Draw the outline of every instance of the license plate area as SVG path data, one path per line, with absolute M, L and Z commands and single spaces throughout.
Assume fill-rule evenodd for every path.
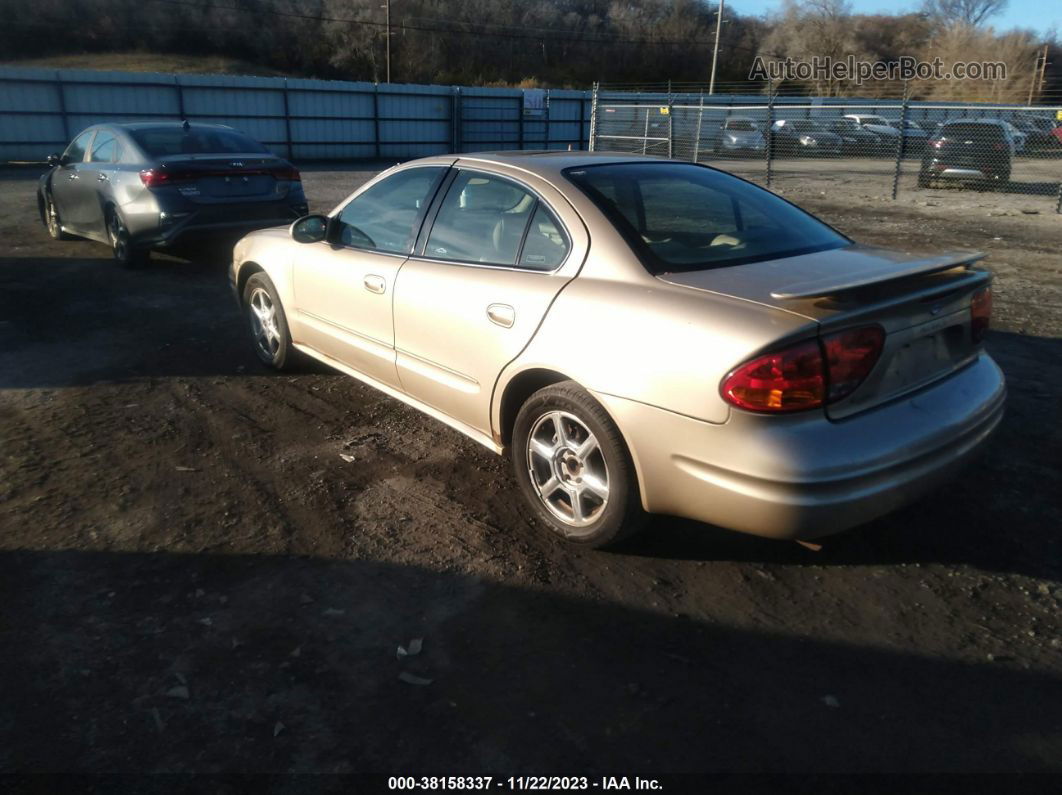
M 909 329 L 889 334 L 880 360 L 865 382 L 848 399 L 827 407 L 827 415 L 833 419 L 839 419 L 886 402 L 923 387 L 948 375 L 961 367 L 976 355 L 976 349 L 970 339 L 967 313 L 963 312 Z

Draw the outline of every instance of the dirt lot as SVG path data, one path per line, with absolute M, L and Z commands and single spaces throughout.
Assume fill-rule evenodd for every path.
M 279 377 L 258 366 L 228 293 L 222 255 L 156 259 L 144 273 L 121 272 L 98 243 L 50 241 L 34 215 L 35 172 L 0 173 L 0 573 L 0 771 L 183 772 L 251 771 L 522 774 L 711 771 L 1062 771 L 1062 220 L 1050 214 L 1001 217 L 973 208 L 920 204 L 782 189 L 861 241 L 912 249 L 982 248 L 998 275 L 995 326 L 987 344 L 1006 372 L 1011 392 L 1004 427 L 980 464 L 932 498 L 830 542 L 821 553 L 665 517 L 619 553 L 578 552 L 555 541 L 526 517 L 505 460 L 367 387 L 323 368 Z M 306 190 L 316 210 L 327 208 L 372 172 L 305 171 Z M 400 660 L 396 649 L 423 637 L 422 653 Z M 424 686 L 399 680 L 403 671 L 432 681 Z

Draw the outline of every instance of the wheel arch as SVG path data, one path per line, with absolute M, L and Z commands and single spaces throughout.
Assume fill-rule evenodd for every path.
M 237 298 L 241 306 L 243 306 L 243 294 L 247 283 L 252 276 L 256 273 L 267 273 L 264 267 L 255 261 L 251 260 L 247 260 L 241 264 L 237 273 L 236 290 Z
M 543 367 L 532 367 L 514 374 L 501 388 L 501 394 L 496 401 L 495 416 L 495 436 L 505 448 L 511 444 L 513 427 L 520 409 L 530 396 L 540 389 L 552 384 L 570 380 L 578 383 L 577 380 L 559 371 Z

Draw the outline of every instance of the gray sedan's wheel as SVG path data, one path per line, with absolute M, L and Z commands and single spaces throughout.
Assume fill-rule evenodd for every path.
M 264 364 L 278 370 L 289 369 L 296 358 L 296 352 L 292 345 L 291 338 L 282 306 L 273 284 L 265 273 L 259 272 L 249 278 L 243 292 L 242 300 L 255 352 Z
M 602 406 L 588 393 L 571 380 L 545 387 L 532 395 L 520 410 L 514 425 L 512 455 L 516 477 L 526 498 L 539 518 L 554 532 L 570 541 L 593 547 L 603 547 L 623 539 L 641 527 L 646 517 L 641 507 L 636 475 L 629 454 L 618 430 Z
M 108 233 L 115 261 L 123 267 L 133 269 L 142 267 L 148 263 L 149 257 L 149 250 L 134 246 L 130 240 L 130 236 L 117 210 L 111 209 L 108 214 L 107 223 Z
M 64 231 L 59 213 L 50 194 L 47 194 L 44 199 L 44 209 L 45 223 L 50 237 L 56 240 L 69 240 L 72 236 Z

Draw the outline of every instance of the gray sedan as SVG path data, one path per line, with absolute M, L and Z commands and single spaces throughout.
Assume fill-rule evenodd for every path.
M 51 169 L 40 178 L 37 209 L 52 238 L 85 237 L 111 245 L 116 261 L 130 267 L 145 264 L 150 250 L 208 236 L 246 232 L 291 221 L 308 211 L 299 172 L 287 161 L 275 156 L 261 144 L 228 126 L 174 123 L 108 124 L 92 126 L 80 133 L 61 155 L 55 153 L 47 158 Z

